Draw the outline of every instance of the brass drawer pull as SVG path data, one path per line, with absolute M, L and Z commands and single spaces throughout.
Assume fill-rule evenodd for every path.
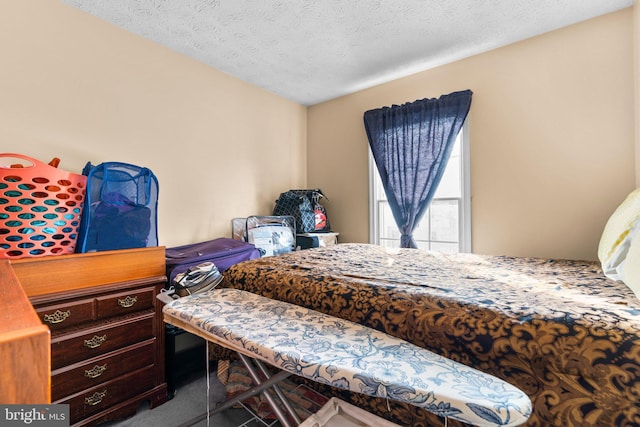
M 50 324 L 55 324 L 60 323 L 67 319 L 71 315 L 71 311 L 69 310 L 63 312 L 59 310 L 57 310 L 52 314 L 45 314 L 43 317 L 43 321 Z
M 92 369 L 88 370 L 85 370 L 84 376 L 90 378 L 96 378 L 103 374 L 107 369 L 107 364 L 103 364 L 105 365 L 95 365 Z
M 107 389 L 102 392 L 95 392 L 92 396 L 88 397 L 85 397 L 84 402 L 88 405 L 94 406 L 102 402 L 107 393 Z
M 131 307 L 137 302 L 138 298 L 136 297 L 127 296 L 125 299 L 118 299 L 118 305 L 119 305 L 124 308 L 128 308 Z
M 107 337 L 106 335 L 100 336 L 95 335 L 91 340 L 84 340 L 84 346 L 88 347 L 89 348 L 96 348 L 106 341 Z

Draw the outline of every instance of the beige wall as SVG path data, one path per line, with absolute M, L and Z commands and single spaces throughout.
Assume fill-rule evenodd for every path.
M 230 235 L 230 219 L 255 214 L 270 214 L 275 198 L 283 189 L 306 186 L 306 108 L 257 88 L 54 0 L 1 1 L 0 9 L 0 152 L 18 152 L 46 161 L 56 156 L 62 159 L 60 168 L 79 173 L 86 162 L 119 161 L 149 167 L 158 177 L 160 183 L 159 220 L 160 244 L 171 246 Z
M 635 0 L 633 8 L 634 48 L 634 55 L 635 59 L 634 64 L 635 100 L 635 133 L 636 167 L 636 186 L 640 188 L 640 0 Z
M 474 91 L 469 120 L 471 151 L 472 220 L 472 248 L 477 253 L 588 259 L 596 259 L 599 237 L 609 215 L 635 185 L 632 8 L 614 13 L 311 107 L 308 111 L 308 185 L 322 188 L 330 199 L 327 204 L 333 227 L 341 233 L 341 241 L 368 241 L 368 145 L 361 117 L 366 110 L 467 89 Z
M 279 192 L 292 187 L 321 187 L 329 197 L 327 204 L 333 227 L 341 233 L 341 241 L 368 241 L 368 149 L 361 116 L 368 109 L 469 88 L 475 91 L 471 112 L 473 248 L 475 252 L 594 259 L 599 234 L 610 213 L 640 178 L 640 128 L 637 132 L 634 155 L 633 22 L 638 22 L 638 6 L 628 9 L 305 109 L 297 104 L 274 95 L 99 20 L 54 0 L 0 1 L 0 151 L 23 153 L 44 160 L 60 156 L 63 169 L 78 172 L 86 162 L 121 161 L 150 167 L 160 178 L 160 244 L 172 246 L 230 234 L 230 218 L 269 213 Z M 636 65 L 639 46 L 635 45 Z

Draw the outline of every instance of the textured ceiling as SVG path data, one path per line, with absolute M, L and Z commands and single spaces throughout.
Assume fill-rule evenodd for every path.
M 61 0 L 66 3 L 241 79 L 304 105 L 311 105 L 391 80 L 607 13 L 631 6 L 634 0 L 271 0 Z

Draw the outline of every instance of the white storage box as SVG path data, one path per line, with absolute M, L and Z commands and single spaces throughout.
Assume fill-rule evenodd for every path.
M 401 427 L 396 424 L 390 422 L 344 401 L 334 397 L 329 400 L 318 412 L 312 415 L 303 422 L 299 427 Z

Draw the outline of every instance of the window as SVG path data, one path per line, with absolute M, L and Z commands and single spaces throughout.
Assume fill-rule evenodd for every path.
M 429 208 L 414 231 L 414 240 L 420 248 L 444 252 L 471 252 L 470 216 L 469 151 L 467 123 L 465 123 L 454 145 L 449 161 L 431 204 Z M 388 204 L 376 166 L 372 155 L 370 153 L 370 222 L 371 226 L 370 237 L 370 242 L 383 246 L 396 248 L 400 246 L 400 235 Z

